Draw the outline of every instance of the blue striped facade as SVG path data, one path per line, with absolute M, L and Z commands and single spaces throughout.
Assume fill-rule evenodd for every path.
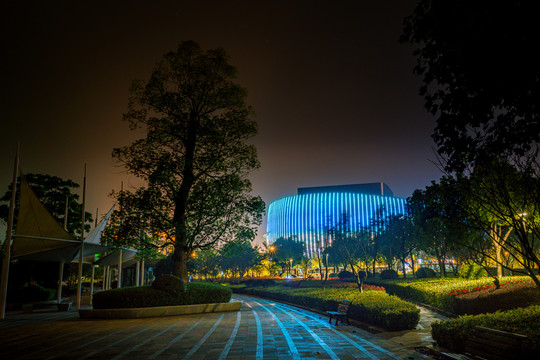
M 311 256 L 323 242 L 324 230 L 338 226 L 345 213 L 347 217 L 350 231 L 355 232 L 372 225 L 372 221 L 375 217 L 378 209 L 382 209 L 382 217 L 405 214 L 405 199 L 394 197 L 356 193 L 339 193 L 329 192 L 290 196 L 272 202 L 269 206 L 267 216 L 267 239 L 270 244 L 280 237 L 293 237 L 299 240 L 304 244 L 307 255 Z

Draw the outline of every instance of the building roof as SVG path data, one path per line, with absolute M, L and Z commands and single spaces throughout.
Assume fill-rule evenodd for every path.
M 376 183 L 350 184 L 346 185 L 336 185 L 328 186 L 310 187 L 298 188 L 298 195 L 310 194 L 317 193 L 327 193 L 331 192 L 338 193 L 357 193 L 375 195 L 394 196 L 392 191 L 389 186 L 382 182 L 378 182 Z

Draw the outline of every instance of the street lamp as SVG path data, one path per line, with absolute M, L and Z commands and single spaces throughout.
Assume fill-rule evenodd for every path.
M 289 270 L 289 276 L 291 273 L 293 259 L 291 258 L 289 259 L 290 263 Z

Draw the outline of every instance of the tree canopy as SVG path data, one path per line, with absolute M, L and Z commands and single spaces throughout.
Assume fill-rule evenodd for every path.
M 487 157 L 497 156 L 537 154 L 540 137 L 540 52 L 536 51 L 540 38 L 537 23 L 537 4 L 533 1 L 470 1 L 420 0 L 412 14 L 405 19 L 401 41 L 414 44 L 417 63 L 414 72 L 424 79 L 419 93 L 425 97 L 426 107 L 438 120 L 433 136 L 441 156 L 445 157 L 446 170 L 459 172 Z
M 71 191 L 80 187 L 79 185 L 71 180 L 65 180 L 59 177 L 46 174 L 26 174 L 25 176 L 28 183 L 33 191 L 44 206 L 59 223 L 63 226 L 66 206 L 66 198 L 68 205 L 68 212 L 67 231 L 76 238 L 80 238 L 82 204 L 78 204 L 79 195 Z M 0 199 L 0 219 L 7 223 L 9 208 L 9 203 L 12 191 L 12 186 L 10 183 L 8 189 Z M 17 180 L 14 225 L 16 227 L 19 206 L 20 194 L 20 176 Z M 93 221 L 92 213 L 85 212 L 85 231 L 90 231 L 90 227 Z
M 257 133 L 257 123 L 252 119 L 253 111 L 246 103 L 247 91 L 235 82 L 237 70 L 228 63 L 228 58 L 223 48 L 204 51 L 192 40 L 180 44 L 176 51 L 165 54 L 155 68 L 147 82 L 133 81 L 128 111 L 124 116 L 133 129 L 141 129 L 145 135 L 131 144 L 113 151 L 113 157 L 131 173 L 142 179 L 145 185 L 130 194 L 140 200 L 137 205 L 140 211 L 144 211 L 144 229 L 164 235 L 174 246 L 173 258 L 176 275 L 187 281 L 186 261 L 195 249 L 207 249 L 246 234 L 255 235 L 256 227 L 260 224 L 264 210 L 262 198 L 251 195 L 251 184 L 246 175 L 259 167 L 255 147 L 246 142 Z

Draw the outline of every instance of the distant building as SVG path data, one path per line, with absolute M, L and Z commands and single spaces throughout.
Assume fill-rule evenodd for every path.
M 267 240 L 270 244 L 280 237 L 294 237 L 304 244 L 306 253 L 309 257 L 320 248 L 326 246 L 325 232 L 338 225 L 345 215 L 348 220 L 349 227 L 352 232 L 371 227 L 378 211 L 382 211 L 380 215 L 384 218 L 391 215 L 405 214 L 405 199 L 396 197 L 388 186 L 382 183 L 373 183 L 300 188 L 297 195 L 281 198 L 271 203 L 268 208 L 267 217 Z

